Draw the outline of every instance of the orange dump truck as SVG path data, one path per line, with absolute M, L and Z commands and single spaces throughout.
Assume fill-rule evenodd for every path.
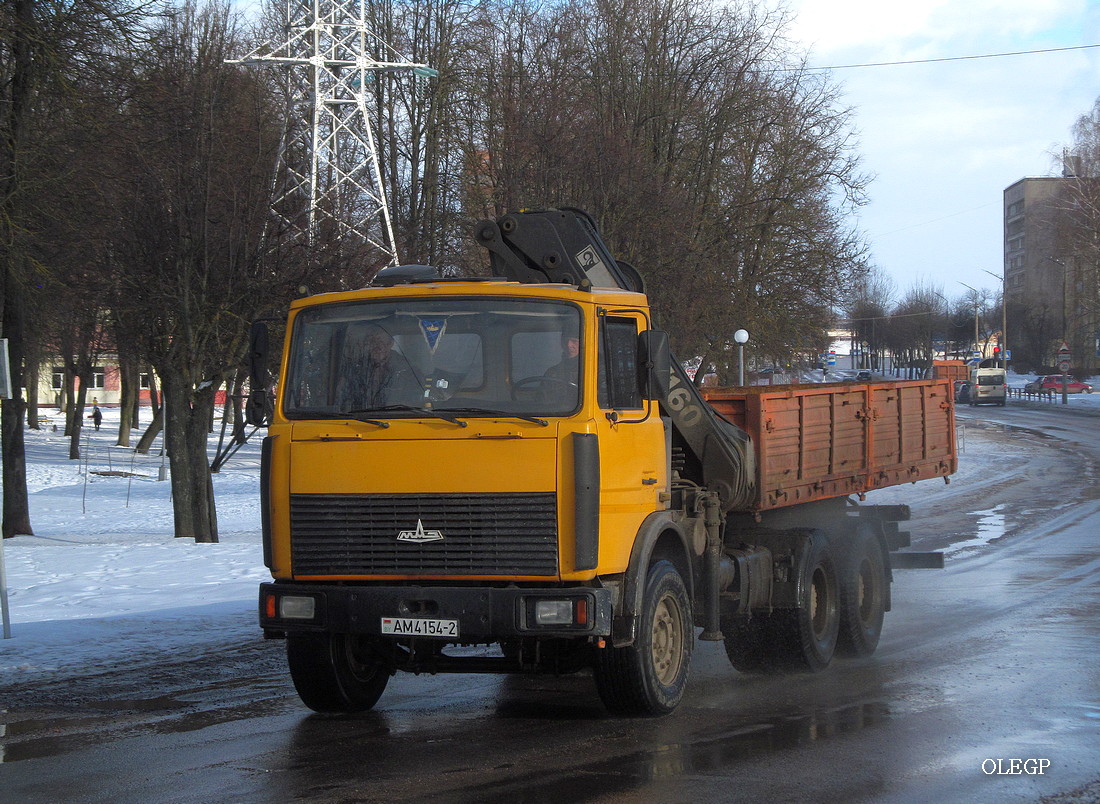
M 838 655 L 868 656 L 879 642 L 894 568 L 943 565 L 940 555 L 904 553 L 906 506 L 863 504 L 863 494 L 883 486 L 946 476 L 955 470 L 954 414 L 948 380 L 707 390 L 705 399 L 670 353 L 636 273 L 609 255 L 587 216 L 574 210 L 549 210 L 481 222 L 475 237 L 492 254 L 493 278 L 453 278 L 420 265 L 388 269 L 369 288 L 297 299 L 290 307 L 276 395 L 267 397 L 262 326 L 254 333 L 251 421 L 268 423 L 260 474 L 264 559 L 273 580 L 260 586 L 259 617 L 266 636 L 286 640 L 289 672 L 304 703 L 321 712 L 371 709 L 397 672 L 569 673 L 590 668 L 601 700 L 615 714 L 658 715 L 674 710 L 685 691 L 695 639 L 722 641 L 732 666 L 748 674 L 822 669 Z

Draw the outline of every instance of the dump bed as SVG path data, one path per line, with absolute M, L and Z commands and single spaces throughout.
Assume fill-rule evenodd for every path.
M 757 481 L 755 499 L 746 510 L 761 511 L 817 500 L 866 492 L 878 488 L 952 474 L 958 468 L 951 381 L 945 378 L 929 380 L 772 386 L 704 390 L 704 397 L 717 412 L 746 430 L 755 445 Z
M 935 360 L 933 363 L 933 377 L 940 379 L 946 379 L 954 381 L 969 381 L 970 367 L 963 360 Z

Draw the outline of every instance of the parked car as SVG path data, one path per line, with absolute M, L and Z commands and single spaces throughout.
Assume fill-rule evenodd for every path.
M 970 382 L 955 380 L 954 383 L 954 400 L 958 403 L 968 403 L 970 395 Z
M 1062 389 L 1062 375 L 1049 375 L 1038 377 L 1034 380 L 1028 382 L 1024 387 L 1025 392 L 1032 393 L 1047 391 L 1060 393 Z M 1092 385 L 1082 382 L 1070 377 L 1066 385 L 1066 392 L 1071 393 L 1092 393 L 1093 389 Z

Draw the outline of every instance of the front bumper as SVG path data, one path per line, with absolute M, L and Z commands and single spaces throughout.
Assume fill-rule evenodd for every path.
M 458 621 L 459 643 L 491 642 L 522 637 L 608 636 L 611 631 L 613 596 L 609 588 L 575 587 L 562 588 L 373 586 L 285 583 L 265 583 L 260 585 L 259 608 L 260 624 L 269 636 L 295 632 L 345 633 L 382 636 L 382 619 L 395 617 Z M 539 625 L 533 613 L 538 602 L 569 600 L 575 611 L 584 610 L 584 621 L 567 624 Z M 385 635 L 394 639 L 411 638 Z

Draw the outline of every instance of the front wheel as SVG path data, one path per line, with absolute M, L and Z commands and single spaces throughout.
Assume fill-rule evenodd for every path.
M 381 696 L 389 680 L 390 672 L 370 638 L 351 634 L 292 634 L 287 636 L 287 659 L 293 683 L 303 703 L 315 711 L 325 713 L 349 713 L 370 710 Z
M 684 582 L 674 565 L 666 560 L 659 560 L 650 567 L 645 586 L 636 639 L 632 645 L 619 648 L 607 647 L 597 651 L 594 672 L 598 692 L 607 709 L 617 715 L 648 716 L 664 715 L 674 710 L 682 698 L 687 683 L 694 637 L 692 607 Z

